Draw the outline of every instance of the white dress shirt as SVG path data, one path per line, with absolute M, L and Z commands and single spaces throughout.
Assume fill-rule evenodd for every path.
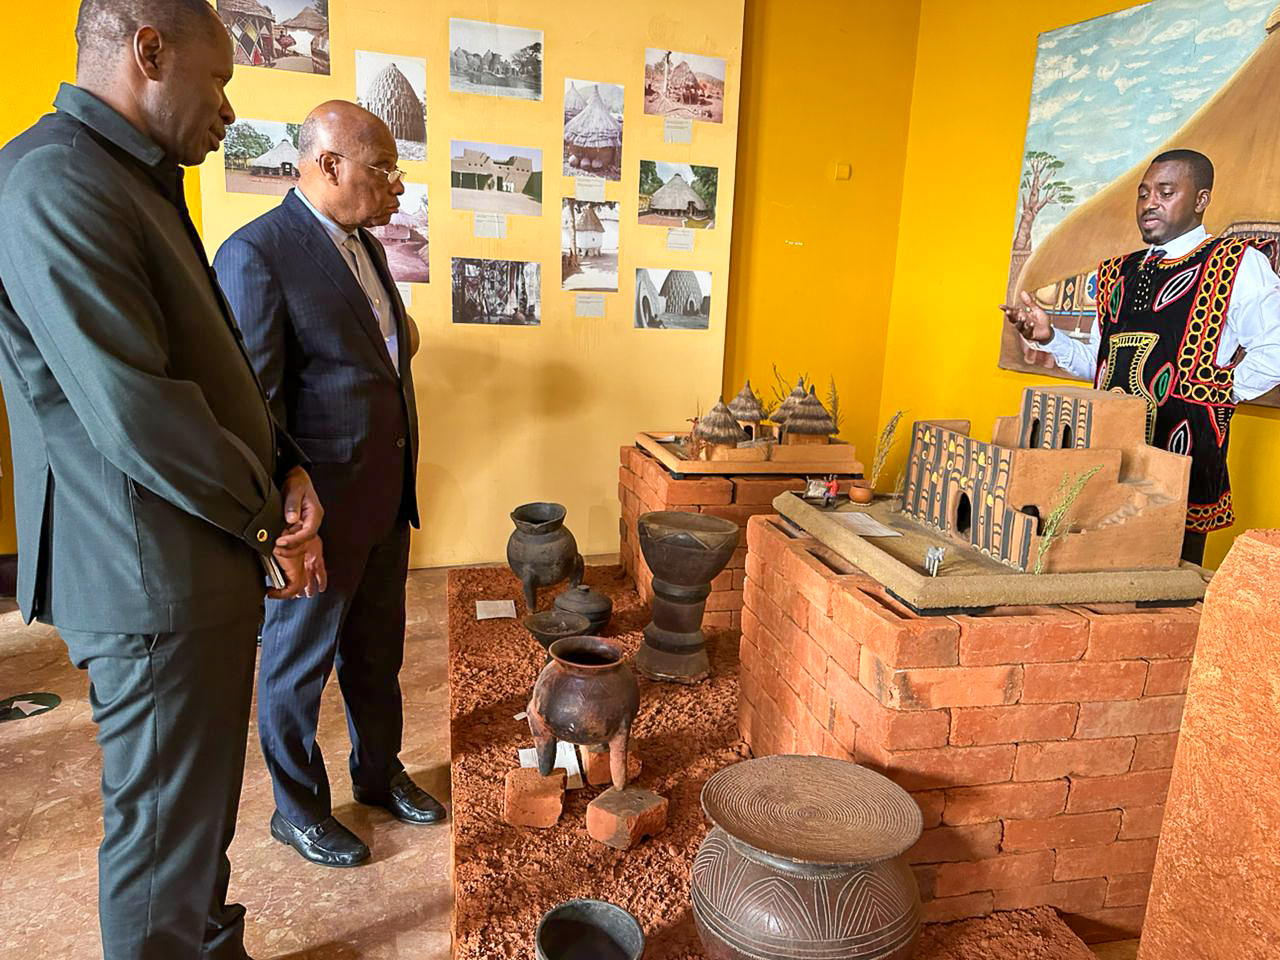
M 1244 253 L 1239 265 L 1216 358 L 1218 365 L 1228 365 L 1240 346 L 1247 353 L 1234 372 L 1233 399 L 1238 403 L 1254 399 L 1280 384 L 1280 281 L 1265 255 L 1250 246 Z M 1047 344 L 1027 343 L 1030 347 L 1047 351 L 1062 369 L 1079 378 L 1092 381 L 1096 375 L 1101 335 L 1096 322 L 1086 340 L 1076 340 L 1057 328 Z M 1187 255 L 1210 236 L 1203 226 L 1198 227 L 1158 247 L 1164 250 L 1164 259 L 1176 259 Z
M 295 188 L 294 192 L 317 219 L 337 248 L 340 255 L 365 293 L 377 320 L 391 361 L 398 374 L 398 337 L 393 306 L 388 293 L 379 278 L 371 258 L 357 232 L 346 230 L 314 206 L 302 190 Z

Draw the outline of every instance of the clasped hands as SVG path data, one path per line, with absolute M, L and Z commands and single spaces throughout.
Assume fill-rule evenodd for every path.
M 1053 338 L 1054 330 L 1046 312 L 1034 302 L 1026 290 L 1019 293 L 1019 302 L 1014 305 L 1004 304 L 999 307 L 1006 318 L 1026 341 L 1041 345 L 1046 344 Z
M 285 587 L 268 591 L 267 596 L 274 599 L 287 599 L 299 596 L 314 597 L 327 588 L 327 573 L 324 561 L 322 541 L 318 534 L 324 511 L 308 474 L 302 467 L 294 467 L 286 476 L 282 489 L 284 516 L 287 526 L 275 543 L 273 554 L 284 573 L 287 581 Z

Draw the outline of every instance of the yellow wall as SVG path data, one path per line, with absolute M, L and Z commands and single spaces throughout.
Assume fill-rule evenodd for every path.
M 869 464 L 874 447 L 899 216 L 919 9 L 919 2 L 849 4 L 848 0 L 806 0 L 800 3 L 748 0 L 745 30 L 738 173 L 724 391 L 728 400 L 748 378 L 764 399 L 772 392 L 773 366 L 792 377 L 809 373 L 823 395 L 833 375 L 841 396 L 842 437 L 858 446 L 860 457 Z M 850 180 L 833 179 L 836 163 L 851 164 Z
M 898 408 L 909 408 L 911 418 L 962 417 L 972 418 L 976 435 L 989 438 L 993 417 L 1015 412 L 1021 389 L 1038 378 L 995 369 L 1002 318 L 996 308 L 1004 296 L 1037 34 L 1132 5 L 1112 0 L 1065 0 L 1051 5 L 1010 0 L 958 3 L 952 0 L 923 0 L 897 254 L 880 411 L 882 418 Z M 1239 520 L 1233 530 L 1211 536 L 1206 560 L 1216 567 L 1234 534 L 1247 528 L 1280 526 L 1280 504 L 1270 493 L 1280 454 L 1279 414 L 1246 406 L 1235 420 L 1230 459 Z M 907 451 L 903 442 L 886 473 L 890 487 Z

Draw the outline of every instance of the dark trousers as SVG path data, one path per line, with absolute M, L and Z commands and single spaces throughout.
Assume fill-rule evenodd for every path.
M 330 586 L 318 597 L 267 602 L 259 676 L 258 718 L 262 750 L 272 779 L 277 810 L 294 825 L 304 828 L 329 817 L 332 809 L 330 787 L 316 733 L 322 692 L 332 670 L 336 671 L 345 706 L 352 749 L 349 764 L 354 787 L 369 794 L 385 793 L 390 779 L 404 767 L 399 760 L 402 734 L 402 703 L 398 676 L 403 660 L 405 621 L 405 584 L 408 566 L 409 526 L 401 524 L 383 542 L 358 548 L 324 544 Z
M 231 867 L 226 853 L 233 837 L 242 781 L 252 691 L 257 616 L 212 628 L 158 635 L 131 635 L 61 632 L 74 665 L 89 672 L 91 706 L 103 757 L 102 783 L 104 836 L 99 852 L 99 907 L 104 960 L 243 960 L 243 906 L 225 902 Z
M 1182 551 L 1182 560 L 1198 565 L 1202 565 L 1206 546 L 1207 534 L 1186 530 Z

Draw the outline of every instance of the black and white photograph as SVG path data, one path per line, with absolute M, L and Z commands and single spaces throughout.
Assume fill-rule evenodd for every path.
M 329 34 L 329 0 L 216 0 L 216 9 L 231 35 L 236 65 L 265 67 L 310 74 L 330 75 Z
M 542 100 L 543 67 L 542 60 L 543 32 L 538 30 L 456 18 L 450 18 L 450 91 L 532 100 Z
M 299 175 L 298 137 L 302 124 L 245 119 L 239 119 L 229 127 L 222 148 L 224 159 L 226 190 L 230 192 L 283 196 L 297 183 Z
M 454 323 L 532 326 L 540 325 L 540 263 L 532 262 L 469 258 L 452 258 L 452 318 Z
M 638 329 L 705 329 L 709 328 L 711 279 L 711 272 L 680 269 L 639 268 L 636 272 L 635 315 L 634 327 Z
M 541 149 L 482 142 L 455 140 L 451 144 L 451 204 L 453 209 L 521 215 L 542 215 L 543 168 Z
M 426 159 L 426 142 L 427 130 L 425 101 L 426 79 L 426 61 L 422 58 L 356 50 L 357 103 L 383 120 L 395 138 L 400 160 L 421 161 Z
M 640 164 L 638 222 L 647 225 L 701 229 L 712 229 L 715 225 L 715 215 L 718 186 L 718 168 L 685 163 L 672 163 L 642 160 Z
M 564 198 L 562 202 L 561 243 L 562 269 L 562 290 L 616 292 L 618 288 L 619 206 L 617 202 L 595 202 Z
M 427 187 L 423 184 L 405 182 L 399 210 L 386 225 L 372 228 L 370 232 L 378 239 L 384 249 L 393 278 L 397 283 L 429 283 L 428 208 Z
M 623 86 L 616 84 L 566 79 L 564 98 L 564 157 L 563 174 L 567 176 L 593 176 L 614 181 L 621 179 L 624 100 Z
M 644 113 L 650 115 L 719 123 L 723 121 L 723 107 L 726 64 L 725 59 L 647 47 L 645 57 Z

